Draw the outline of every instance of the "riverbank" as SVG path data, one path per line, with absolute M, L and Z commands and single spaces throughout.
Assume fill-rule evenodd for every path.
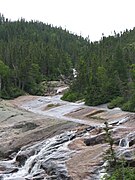
M 108 121 L 112 130 L 112 135 L 115 142 L 115 149 L 121 153 L 127 153 L 134 165 L 134 155 L 130 152 L 135 152 L 135 115 L 132 113 L 123 112 L 118 108 L 111 110 L 104 108 L 86 106 L 82 103 L 73 103 L 62 101 L 59 95 L 55 96 L 48 96 L 44 97 L 34 96 L 22 96 L 10 101 L 0 101 L 0 152 L 2 160 L 6 158 L 6 161 L 0 161 L 0 171 L 1 177 L 16 177 L 22 178 L 29 177 L 34 178 L 34 167 L 39 174 L 39 178 L 43 179 L 46 177 L 50 178 L 53 176 L 50 173 L 54 172 L 53 166 L 56 174 L 56 171 L 59 179 L 65 171 L 66 178 L 77 180 L 88 180 L 95 179 L 99 180 L 100 174 L 100 170 L 104 162 L 103 157 L 108 146 L 105 141 L 105 133 L 103 129 L 105 121 Z M 40 156 L 43 152 L 47 154 L 49 162 L 43 157 Z M 21 168 L 15 163 L 20 163 L 24 165 Z M 39 166 L 41 160 L 45 163 Z M 58 166 L 56 165 L 58 160 L 59 162 Z M 60 152 L 62 156 L 58 156 Z M 36 163 L 36 167 L 32 166 Z M 6 167 L 10 164 L 10 168 Z M 10 159 L 13 159 L 11 164 Z M 56 154 L 52 155 L 54 151 Z M 44 147 L 46 151 L 43 151 Z M 31 153 L 27 153 L 30 151 L 31 149 Z
M 22 146 L 36 142 L 53 136 L 61 133 L 65 131 L 73 128 L 77 126 L 78 125 L 72 122 L 68 122 L 49 117 L 47 117 L 37 114 L 32 113 L 20 108 L 17 107 L 21 105 L 20 104 L 16 102 L 19 100 L 14 100 L 14 102 L 10 101 L 4 101 L 4 100 L 0 102 L 0 154 L 1 158 L 9 156 L 13 152 L 18 152 L 18 151 Z M 29 96 L 27 100 L 33 99 L 33 98 Z

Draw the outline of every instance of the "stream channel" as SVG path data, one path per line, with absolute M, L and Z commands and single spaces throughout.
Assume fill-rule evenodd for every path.
M 0 163 L 0 179 L 3 180 L 43 180 L 41 179 L 48 180 L 70 180 L 74 179 L 69 175 L 67 167 L 65 163 L 77 153 L 75 149 L 70 149 L 69 146 L 73 141 L 79 139 L 80 137 L 85 139 L 86 136 L 90 134 L 92 130 L 98 128 L 103 130 L 103 123 L 94 122 L 65 116 L 67 114 L 80 108 L 84 108 L 86 106 L 82 103 L 71 103 L 60 100 L 61 96 L 57 95 L 52 97 L 40 97 L 34 100 L 26 102 L 21 105 L 21 108 L 26 109 L 24 110 L 30 111 L 36 114 L 40 114 L 44 116 L 53 117 L 64 120 L 68 121 L 72 121 L 81 124 L 90 126 L 83 131 L 79 133 L 75 130 L 66 131 L 62 133 L 51 138 L 45 139 L 45 140 L 33 143 L 33 145 L 28 145 L 21 148 L 20 151 L 13 155 L 11 159 L 1 160 Z M 124 154 L 128 156 L 127 158 L 132 159 L 134 151 L 129 149 L 129 146 L 134 146 L 135 137 L 135 133 L 130 133 L 123 137 L 124 138 L 119 137 L 115 139 L 119 142 L 117 150 L 118 155 Z M 102 138 L 103 132 L 97 134 L 89 136 L 89 140 L 92 145 L 104 143 Z M 100 163 L 100 167 L 97 168 L 95 172 L 96 175 L 94 179 L 100 179 L 104 173 L 104 164 L 103 159 Z M 114 131 L 119 128 L 123 128 L 123 125 L 119 125 L 119 122 L 125 123 L 125 118 L 121 119 L 121 117 L 113 129 Z M 55 108 L 45 110 L 45 107 L 49 107 L 48 105 L 53 103 L 55 106 Z M 90 177 L 85 179 L 91 179 Z M 102 142 L 99 141 L 102 140 Z

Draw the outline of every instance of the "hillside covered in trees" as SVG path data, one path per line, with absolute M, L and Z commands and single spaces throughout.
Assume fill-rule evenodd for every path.
M 59 79 L 61 75 L 68 77 L 70 76 L 72 69 L 78 61 L 78 57 L 79 57 L 82 51 L 81 49 L 87 46 L 87 42 L 81 37 L 71 34 L 67 31 L 61 28 L 53 27 L 50 25 L 43 24 L 42 22 L 32 21 L 28 22 L 23 19 L 13 22 L 12 22 L 7 19 L 6 20 L 2 14 L 0 17 L 0 64 L 1 86 L 1 96 L 7 98 L 16 96 L 24 91 L 33 94 L 41 94 L 41 89 L 38 85 L 44 80 L 55 80 Z
M 111 102 L 109 105 L 110 108 L 118 106 L 125 110 L 135 111 L 135 29 L 129 31 L 127 30 L 113 36 L 105 37 L 103 36 L 99 42 L 91 42 L 88 38 L 84 39 L 83 37 L 75 35 L 65 29 L 54 27 L 51 25 L 45 24 L 41 22 L 33 21 L 28 22 L 24 19 L 13 22 L 7 19 L 2 15 L 0 15 L 0 94 L 2 98 L 14 98 L 26 92 L 31 94 L 42 95 L 42 81 L 55 80 L 59 80 L 61 76 L 71 79 L 72 70 L 74 67 L 77 71 L 77 77 L 72 82 L 69 91 L 63 95 L 63 99 L 73 101 L 84 99 L 87 105 L 96 105 Z
M 63 99 L 71 100 L 73 101 L 79 99 L 85 99 L 85 103 L 88 105 L 97 105 L 110 102 L 109 107 L 112 108 L 118 106 L 124 110 L 131 111 L 135 111 L 135 29 L 129 31 L 127 30 L 122 33 L 107 37 L 103 36 L 99 42 L 90 42 L 87 48 L 84 53 L 80 56 L 78 64 L 78 75 L 76 79 L 73 83 L 69 92 L 64 95 Z

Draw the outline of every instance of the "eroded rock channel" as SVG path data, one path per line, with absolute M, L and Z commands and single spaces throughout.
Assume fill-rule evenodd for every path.
M 24 96 L 11 101 L 1 101 L 0 112 L 0 154 L 1 158 L 0 165 L 0 179 L 9 180 L 22 180 L 54 179 L 59 180 L 87 180 L 100 179 L 104 173 L 104 162 L 103 155 L 107 149 L 108 145 L 105 140 L 105 133 L 103 129 L 105 120 L 109 122 L 115 144 L 115 148 L 118 157 L 123 155 L 130 164 L 131 166 L 135 166 L 134 156 L 135 152 L 135 118 L 134 114 L 123 112 L 119 109 L 108 110 L 106 107 L 88 107 L 80 103 L 71 103 L 60 100 L 60 96 L 59 96 L 47 97 Z

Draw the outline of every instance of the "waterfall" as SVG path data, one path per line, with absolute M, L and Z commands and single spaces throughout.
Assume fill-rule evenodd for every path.
M 12 166 L 18 168 L 17 172 L 3 172 L 3 174 L 1 174 L 0 179 L 9 180 L 22 179 L 28 179 L 39 178 L 41 179 L 47 177 L 52 177 L 57 179 L 58 178 L 63 177 L 63 179 L 69 179 L 65 163 L 68 158 L 75 152 L 71 151 L 68 147 L 68 145 L 73 138 L 75 137 L 75 133 L 71 131 L 69 131 L 56 136 L 54 136 L 54 137 L 38 143 L 32 146 L 28 147 L 23 147 L 21 151 L 19 151 L 13 161 L 1 161 L 0 164 L 1 167 L 2 163 L 2 162 L 6 164 L 12 168 Z M 24 163 L 24 165 L 17 166 L 17 161 L 16 163 L 18 155 L 20 158 L 21 156 L 27 158 Z
M 120 148 L 121 147 L 128 148 L 129 146 L 129 142 L 128 137 L 124 137 L 126 138 L 122 138 L 119 143 Z

